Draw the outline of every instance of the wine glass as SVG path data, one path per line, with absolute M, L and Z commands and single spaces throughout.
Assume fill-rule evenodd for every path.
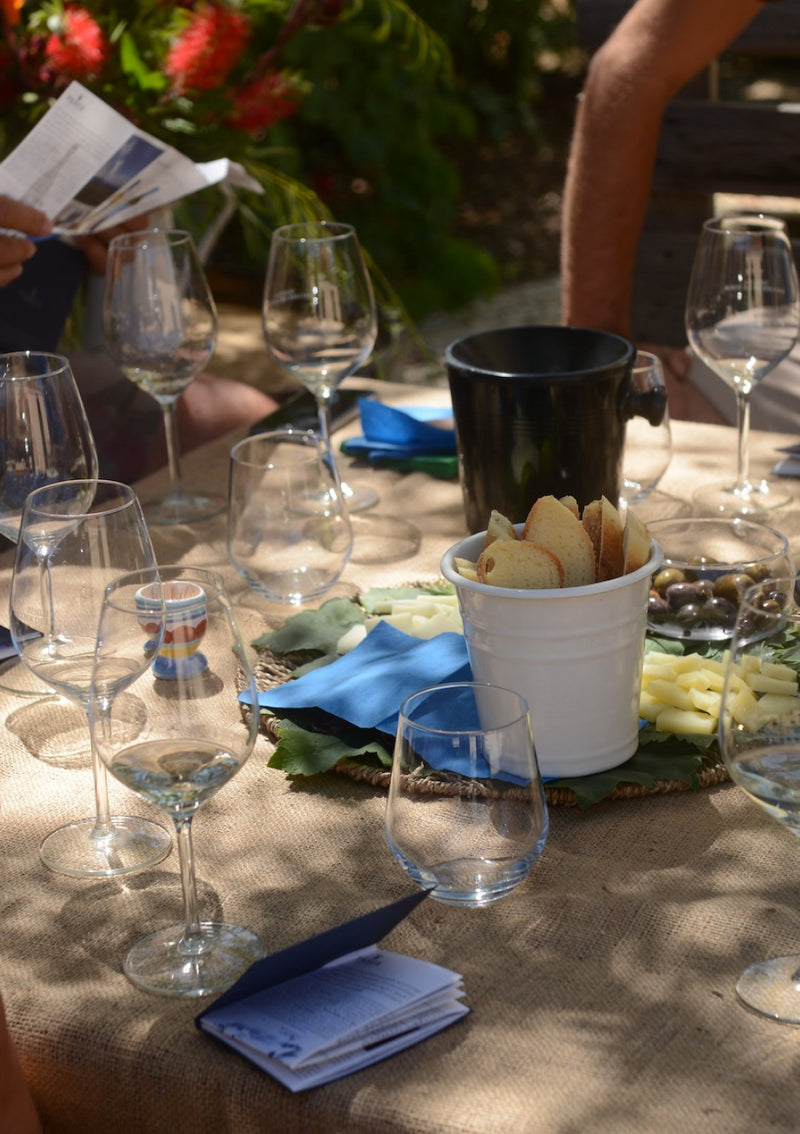
M 399 714 L 385 821 L 388 846 L 414 882 L 443 903 L 480 907 L 502 898 L 525 879 L 544 849 L 548 830 L 548 815 L 526 701 L 517 692 L 479 682 L 457 682 L 421 690 L 405 700 Z
M 377 316 L 373 291 L 356 232 L 351 225 L 321 220 L 278 227 L 272 235 L 263 300 L 263 323 L 266 345 L 276 360 L 317 398 L 320 435 L 335 467 L 335 459 L 331 445 L 329 403 L 333 392 L 344 379 L 355 372 L 368 359 L 377 338 Z M 354 489 L 342 483 L 342 491 L 350 513 L 367 509 L 379 501 L 373 489 Z
M 107 349 L 128 379 L 154 397 L 163 410 L 171 490 L 164 499 L 143 505 L 148 523 L 161 524 L 184 523 L 207 519 L 225 509 L 224 496 L 188 493 L 182 485 L 175 407 L 180 394 L 206 365 L 214 352 L 217 332 L 217 311 L 192 237 L 187 231 L 155 229 L 120 235 L 111 240 L 108 251 L 104 308 L 104 329 Z
M 686 328 L 690 345 L 699 358 L 734 389 L 736 397 L 738 437 L 738 471 L 735 480 L 701 487 L 693 496 L 699 507 L 724 514 L 755 515 L 786 503 L 792 496 L 769 481 L 752 482 L 749 475 L 748 454 L 750 398 L 756 386 L 791 351 L 800 330 L 800 302 L 798 298 L 798 280 L 791 245 L 782 220 L 758 214 L 709 219 L 703 226 L 694 261 L 686 304 Z
M 227 538 L 228 556 L 235 567 L 257 594 L 274 601 L 297 605 L 325 593 L 338 580 L 348 561 L 354 544 L 349 519 L 330 463 L 320 446 L 320 439 L 313 433 L 288 429 L 262 433 L 243 439 L 231 450 Z
M 668 409 L 665 405 L 663 416 L 655 426 L 646 417 L 634 416 L 626 422 L 622 470 L 621 506 L 628 507 L 640 504 L 655 490 L 669 465 L 672 453 L 671 431 Z M 658 388 L 666 390 L 662 362 L 658 356 L 650 352 L 639 350 L 635 357 L 631 375 L 631 382 L 635 390 L 646 393 Z
M 66 358 L 49 352 L 25 351 L 0 355 L 0 411 L 3 419 L 2 444 L 2 476 L 0 480 L 0 534 L 13 543 L 17 543 L 23 503 L 30 490 L 53 482 L 97 475 L 97 456 L 93 436 L 71 368 Z M 21 695 L 42 695 L 52 691 L 42 686 L 16 657 L 0 665 L 0 688 Z
M 258 712 L 243 715 L 237 697 L 241 691 L 256 705 L 256 685 L 222 579 L 213 570 L 174 566 L 159 569 L 160 583 L 153 586 L 147 572 L 135 572 L 118 579 L 107 591 L 100 619 L 90 717 L 94 742 L 104 764 L 117 779 L 145 799 L 162 807 L 174 819 L 179 850 L 184 909 L 184 923 L 157 930 L 135 943 L 124 960 L 124 972 L 133 983 L 147 991 L 175 997 L 196 997 L 226 989 L 253 961 L 264 955 L 263 943 L 253 931 L 237 925 L 199 920 L 192 841 L 192 816 L 238 772 L 250 755 L 257 734 Z M 106 669 L 130 665 L 136 675 L 121 698 L 119 685 L 106 679 Z M 154 666 L 141 665 L 158 636 L 163 601 L 166 625 Z
M 798 646 L 800 631 L 800 576 L 792 575 L 758 583 L 747 590 L 741 602 L 729 653 L 720 711 L 719 734 L 721 753 L 732 780 L 771 816 L 799 837 L 798 812 L 800 805 L 800 697 L 798 693 Z M 752 963 L 739 977 L 736 987 L 740 999 L 755 1012 L 782 1022 L 800 1024 L 800 950 L 797 955 L 779 957 Z
M 10 606 L 11 635 L 25 665 L 56 692 L 88 711 L 98 621 L 105 587 L 114 578 L 135 566 L 155 574 L 155 556 L 138 499 L 131 487 L 112 481 L 81 479 L 44 486 L 29 494 L 24 504 L 12 578 Z M 106 772 L 92 747 L 96 815 L 66 825 L 48 835 L 40 846 L 41 859 L 53 871 L 79 877 L 97 877 L 125 874 L 162 861 L 171 848 L 170 834 L 161 826 L 143 818 L 110 815 Z

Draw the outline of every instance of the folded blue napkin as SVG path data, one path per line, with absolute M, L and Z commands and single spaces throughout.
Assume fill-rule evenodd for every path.
M 464 637 L 457 633 L 442 633 L 429 640 L 415 639 L 385 622 L 379 622 L 358 646 L 332 663 L 306 672 L 301 677 L 259 694 L 259 706 L 270 710 L 280 717 L 282 709 L 289 717 L 292 711 L 322 710 L 360 729 L 375 730 L 393 736 L 396 732 L 400 707 L 408 696 L 428 687 L 454 682 L 471 682 L 472 675 Z M 465 688 L 442 705 L 437 697 L 435 707 L 429 705 L 417 714 L 417 720 L 428 728 L 461 731 L 479 729 L 480 720 L 473 692 Z M 434 744 L 425 745 L 425 762 L 434 769 L 482 777 L 496 776 L 517 783 L 522 782 L 511 769 L 490 769 L 488 761 L 480 757 L 472 761 L 455 754 L 450 742 L 444 736 L 438 751 Z M 239 700 L 248 701 L 244 693 Z
M 471 675 L 465 640 L 459 633 L 445 633 L 428 640 L 415 639 L 385 622 L 379 622 L 357 647 L 330 664 L 307 672 L 301 677 L 259 694 L 259 705 L 280 715 L 280 709 L 320 709 L 359 728 L 374 729 L 393 735 L 396 730 L 400 706 L 407 696 L 425 687 L 452 681 L 470 681 Z
M 452 418 L 452 409 L 428 406 L 399 408 L 381 403 L 377 399 L 361 398 L 358 403 L 363 436 L 347 439 L 342 444 L 342 451 L 349 455 L 365 457 L 370 460 L 402 459 L 415 457 L 452 456 L 457 452 L 454 428 L 442 428 L 429 422 Z

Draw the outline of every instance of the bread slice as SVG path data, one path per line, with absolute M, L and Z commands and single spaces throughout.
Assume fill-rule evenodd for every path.
M 637 570 L 646 564 L 650 558 L 652 547 L 650 534 L 645 524 L 632 512 L 628 509 L 623 536 L 623 570 L 625 574 Z
M 471 581 L 478 582 L 476 563 L 465 558 L 457 557 L 453 561 L 456 569 L 461 576 Z
M 560 498 L 559 497 L 560 502 L 570 510 L 576 518 L 580 518 L 579 506 L 575 497 L 571 495 L 566 495 Z
M 491 512 L 484 546 L 487 547 L 493 542 L 498 539 L 504 539 L 517 540 L 517 535 L 516 530 L 512 522 L 505 516 L 494 508 Z
M 588 585 L 595 581 L 595 559 L 593 543 L 581 522 L 566 505 L 551 495 L 540 497 L 531 507 L 521 534 L 523 541 L 531 541 L 549 549 L 560 561 L 564 570 L 564 586 L 568 587 Z
M 479 581 L 495 586 L 519 589 L 550 589 L 564 586 L 564 570 L 558 558 L 549 550 L 533 542 L 516 540 L 497 540 L 488 548 L 483 551 L 477 562 L 476 570 Z
M 599 582 L 619 577 L 623 572 L 624 563 L 623 546 L 623 523 L 617 508 L 604 496 L 598 500 L 592 501 L 583 508 L 582 523 L 590 538 L 594 548 L 595 560 L 595 579 Z

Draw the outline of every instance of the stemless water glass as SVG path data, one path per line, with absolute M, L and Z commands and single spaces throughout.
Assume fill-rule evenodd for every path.
M 659 423 L 653 426 L 647 418 L 636 416 L 626 421 L 622 471 L 622 485 L 620 500 L 621 506 L 630 507 L 642 503 L 656 488 L 670 464 L 672 452 L 671 431 L 668 409 L 665 405 L 664 413 Z M 645 393 L 658 388 L 666 389 L 662 363 L 659 357 L 649 352 L 639 350 L 636 354 L 631 374 L 631 381 L 635 390 Z
M 226 504 L 223 495 L 188 493 L 182 485 L 175 407 L 180 394 L 209 362 L 215 347 L 217 331 L 217 311 L 193 239 L 186 230 L 151 230 L 119 235 L 110 242 L 107 262 L 104 319 L 106 347 L 127 378 L 155 398 L 163 411 L 171 486 L 164 500 L 144 503 L 148 522 L 158 524 L 185 523 L 205 519 L 222 511 Z
M 157 562 L 137 496 L 129 486 L 111 481 L 84 479 L 61 482 L 37 489 L 27 497 L 23 510 L 11 586 L 10 615 L 12 636 L 25 665 L 56 692 L 88 711 L 98 621 L 105 588 L 111 580 L 135 566 L 154 576 Z M 54 871 L 80 877 L 98 877 L 128 873 L 159 862 L 168 854 L 172 841 L 164 827 L 140 817 L 110 815 L 106 772 L 92 746 L 96 815 L 59 828 L 46 837 L 39 849 L 43 862 Z M 125 673 L 118 674 L 123 685 Z
M 228 515 L 228 553 L 231 561 L 255 592 L 270 600 L 296 605 L 325 593 L 337 580 L 348 562 L 353 544 L 349 519 L 330 461 L 320 447 L 319 438 L 311 433 L 285 429 L 255 435 L 238 442 L 231 451 Z
M 792 495 L 769 481 L 752 482 L 749 474 L 748 451 L 750 400 L 757 385 L 791 351 L 800 331 L 800 304 L 797 274 L 791 245 L 783 221 L 774 217 L 742 215 L 710 219 L 704 223 L 694 261 L 686 303 L 686 328 L 689 342 L 696 355 L 732 388 L 736 394 L 738 438 L 738 472 L 734 479 L 701 487 L 693 494 L 697 504 L 708 511 L 737 515 L 758 514 L 788 502 Z
M 333 392 L 344 379 L 355 372 L 368 359 L 377 338 L 377 314 L 372 286 L 355 230 L 351 225 L 322 221 L 279 226 L 272 235 L 263 300 L 263 324 L 266 343 L 274 359 L 317 397 L 320 433 L 331 454 L 329 401 Z M 373 506 L 379 498 L 373 489 L 353 489 L 343 483 L 342 488 L 349 511 L 354 512 Z
M 798 693 L 798 650 L 800 646 L 800 576 L 794 575 L 759 583 L 749 589 L 742 600 L 729 655 L 720 713 L 719 736 L 721 753 L 733 781 L 770 816 L 800 837 L 800 697 Z M 736 987 L 739 997 L 750 1008 L 766 1017 L 792 1024 L 800 1024 L 800 947 L 795 955 L 760 960 L 750 965 L 739 977 Z
M 547 807 L 535 753 L 530 720 L 525 700 L 513 691 L 483 683 L 461 682 L 423 689 L 405 700 L 400 710 L 386 812 L 386 837 L 391 850 L 413 881 L 443 903 L 480 907 L 505 896 L 525 879 L 544 849 L 548 830 Z
M 133 945 L 124 961 L 124 972 L 134 984 L 150 992 L 176 997 L 195 997 L 224 990 L 265 951 L 259 936 L 243 926 L 199 920 L 192 839 L 192 819 L 197 810 L 229 782 L 249 757 L 257 735 L 258 713 L 242 714 L 237 695 L 244 690 L 253 705 L 257 703 L 256 685 L 222 579 L 214 571 L 170 565 L 159 569 L 160 585 L 153 586 L 146 571 L 125 575 L 108 588 L 99 623 L 90 717 L 94 742 L 104 764 L 117 779 L 145 799 L 166 810 L 176 827 L 183 890 L 184 922 L 154 931 Z M 124 690 L 105 678 L 109 665 L 128 668 L 137 674 Z M 163 601 L 165 628 L 154 665 L 143 668 L 140 661 L 158 635 Z
M 0 480 L 0 533 L 15 544 L 18 539 L 23 504 L 29 492 L 44 485 L 59 481 L 97 476 L 97 456 L 94 440 L 71 368 L 66 358 L 49 352 L 25 351 L 0 355 L 0 410 L 4 424 L 0 440 L 2 447 L 2 476 Z M 49 691 L 15 657 L 0 666 L 0 688 L 23 695 L 41 695 Z M 2 609 L 8 610 L 7 591 Z

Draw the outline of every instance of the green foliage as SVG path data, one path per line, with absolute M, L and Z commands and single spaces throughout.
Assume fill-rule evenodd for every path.
M 310 91 L 300 114 L 282 123 L 270 136 L 269 165 L 284 177 L 313 189 L 326 213 L 354 224 L 379 279 L 379 298 L 390 305 L 395 294 L 414 320 L 439 310 L 457 310 L 476 298 L 491 296 L 500 285 L 500 269 L 485 252 L 454 234 L 462 188 L 453 152 L 480 137 L 500 138 L 520 125 L 532 131 L 532 148 L 537 144 L 536 100 L 541 96 L 542 57 L 558 61 L 572 44 L 572 10 L 559 11 L 550 3 L 513 0 L 356 0 L 347 17 L 334 27 L 305 29 L 288 46 L 285 62 L 307 78 Z M 267 200 L 253 203 L 243 241 L 256 263 L 263 263 L 264 245 L 257 228 L 298 219 L 294 195 L 275 193 Z

